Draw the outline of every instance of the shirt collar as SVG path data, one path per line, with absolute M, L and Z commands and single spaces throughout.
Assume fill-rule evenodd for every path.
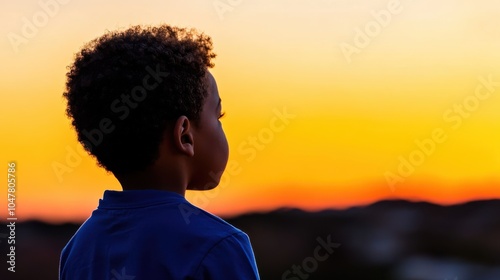
M 103 198 L 99 200 L 99 209 L 108 209 L 131 208 L 137 208 L 159 204 L 188 202 L 183 196 L 175 192 L 160 190 L 126 190 L 122 191 L 106 190 L 103 195 Z

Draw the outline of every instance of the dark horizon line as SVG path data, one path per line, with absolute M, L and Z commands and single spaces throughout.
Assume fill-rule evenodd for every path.
M 341 212 L 348 211 L 352 209 L 369 208 L 377 205 L 386 204 L 402 203 L 416 205 L 424 205 L 440 207 L 447 207 L 447 208 L 464 206 L 468 204 L 487 203 L 500 203 L 500 198 L 484 199 L 473 200 L 446 205 L 422 200 L 398 199 L 385 199 L 365 204 L 356 205 L 343 208 L 336 208 L 334 207 L 317 210 L 308 210 L 298 207 L 286 207 L 288 206 L 279 207 L 269 210 L 254 210 L 232 215 L 219 215 L 221 218 L 229 220 L 247 216 L 260 215 L 266 215 L 274 213 L 293 212 L 299 212 L 311 214 L 329 212 Z M 40 219 L 27 219 L 29 220 L 19 221 L 15 224 L 35 223 L 39 223 L 56 226 L 71 225 L 77 225 L 82 224 L 85 220 L 79 222 L 75 221 L 55 221 Z M 2 221 L 0 224 L 8 224 L 8 222 Z

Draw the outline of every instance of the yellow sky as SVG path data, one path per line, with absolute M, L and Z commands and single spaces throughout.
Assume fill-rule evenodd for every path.
M 228 185 L 208 193 L 189 193 L 189 199 L 215 213 L 228 215 L 251 210 L 270 209 L 286 205 L 315 209 L 367 203 L 378 199 L 399 197 L 449 203 L 473 199 L 499 197 L 500 145 L 500 39 L 499 1 L 487 0 L 472 3 L 464 1 L 357 0 L 269 1 L 262 0 L 116 1 L 41 0 L 4 3 L 0 16 L 0 35 L 0 78 L 1 156 L 4 163 L 14 160 L 18 163 L 18 216 L 23 219 L 76 220 L 85 218 L 95 206 L 104 189 L 120 189 L 117 181 L 96 166 L 92 159 L 84 155 L 64 114 L 65 104 L 61 96 L 64 89 L 66 67 L 83 44 L 109 30 L 140 24 L 166 23 L 200 29 L 212 37 L 217 58 L 213 70 L 227 115 L 223 122 L 231 149 L 230 160 L 234 168 L 224 176 Z M 434 142 L 427 155 L 418 144 Z M 399 177 L 394 185 L 386 183 L 388 173 Z M 53 167 L 65 165 L 67 172 L 58 175 Z M 251 137 L 259 139 L 257 145 L 250 144 Z M 412 165 L 402 167 L 402 159 Z M 432 137 L 437 129 L 440 137 Z

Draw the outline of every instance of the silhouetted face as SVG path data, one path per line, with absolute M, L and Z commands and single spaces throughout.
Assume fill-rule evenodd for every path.
M 208 92 L 200 117 L 199 124 L 194 130 L 195 135 L 194 142 L 194 156 L 196 160 L 195 174 L 193 174 L 193 182 L 187 189 L 201 189 L 206 190 L 211 189 L 217 186 L 228 161 L 229 149 L 227 140 L 220 121 L 222 106 L 218 91 L 216 82 L 212 74 L 207 71 L 207 76 Z

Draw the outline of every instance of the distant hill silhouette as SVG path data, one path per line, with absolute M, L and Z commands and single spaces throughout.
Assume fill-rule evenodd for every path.
M 252 241 L 262 280 L 281 279 L 297 280 L 308 279 L 349 279 L 446 280 L 500 280 L 500 200 L 475 201 L 453 206 L 442 206 L 424 202 L 410 202 L 402 200 L 392 200 L 379 202 L 363 207 L 355 207 L 344 210 L 326 210 L 315 212 L 308 212 L 292 208 L 283 208 L 264 213 L 251 213 L 227 219 L 232 224 L 248 233 Z M 62 248 L 78 228 L 78 224 L 53 225 L 35 221 L 17 224 L 17 254 L 16 273 L 8 273 L 6 263 L 0 274 L 0 279 L 57 279 L 58 259 Z M 7 252 L 6 239 L 0 239 L 0 251 L 4 259 Z M 0 229 L 0 234 L 6 234 L 5 223 Z

